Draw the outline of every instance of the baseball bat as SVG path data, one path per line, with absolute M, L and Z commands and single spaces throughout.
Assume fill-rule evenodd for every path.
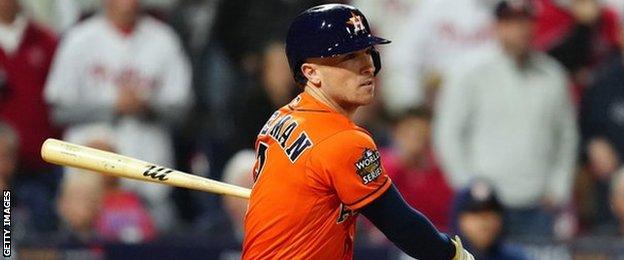
M 133 158 L 114 153 L 87 147 L 51 138 L 49 138 L 43 144 L 41 150 L 42 158 L 47 162 L 60 165 L 80 168 L 97 172 L 108 175 L 128 178 L 203 191 L 218 194 L 235 196 L 242 198 L 249 198 L 250 194 L 250 189 L 194 175 L 171 169 Z

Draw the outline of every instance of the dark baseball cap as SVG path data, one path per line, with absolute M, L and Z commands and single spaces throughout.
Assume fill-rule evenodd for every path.
M 495 15 L 498 20 L 502 20 L 516 18 L 528 18 L 532 19 L 535 17 L 535 13 L 534 9 L 532 5 L 529 1 L 525 0 L 500 0 L 496 6 L 495 11 Z
M 466 188 L 459 195 L 464 197 L 461 202 L 458 206 L 458 212 L 475 212 L 488 211 L 503 212 L 503 206 L 500 202 L 497 196 L 493 186 L 487 182 L 482 180 L 475 180 Z

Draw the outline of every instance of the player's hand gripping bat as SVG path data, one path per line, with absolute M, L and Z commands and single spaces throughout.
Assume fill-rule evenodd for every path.
M 80 168 L 97 172 L 108 175 L 158 183 L 219 194 L 228 195 L 244 198 L 249 198 L 251 190 L 249 189 L 178 171 L 146 162 L 133 158 L 117 154 L 49 138 L 42 145 L 41 152 L 42 158 L 49 163 Z

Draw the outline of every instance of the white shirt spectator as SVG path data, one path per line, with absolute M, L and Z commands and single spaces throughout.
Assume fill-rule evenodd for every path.
M 53 29 L 58 33 L 62 33 L 76 24 L 80 20 L 81 16 L 97 11 L 102 5 L 103 0 L 56 0 L 52 1 L 30 0 L 19 0 L 28 15 L 34 18 L 38 23 L 43 24 Z M 179 0 L 141 0 L 141 6 L 145 9 L 168 10 L 172 9 Z
M 404 109 L 425 102 L 423 84 L 425 73 L 432 73 L 439 74 L 443 79 L 454 65 L 461 64 L 462 57 L 475 51 L 485 50 L 493 48 L 494 42 L 492 29 L 494 0 L 425 0 L 420 3 L 411 14 L 405 25 L 401 26 L 402 31 L 396 34 L 398 38 L 390 38 L 394 42 L 387 47 L 387 54 L 384 58 L 384 79 L 382 91 L 382 96 L 390 112 L 398 112 Z
M 167 127 L 182 118 L 191 102 L 191 78 L 190 65 L 174 32 L 162 23 L 148 17 L 139 18 L 133 31 L 128 34 L 123 33 L 115 28 L 103 15 L 96 15 L 68 31 L 57 52 L 45 90 L 45 98 L 53 107 L 53 117 L 56 122 L 68 126 L 65 136 L 75 136 L 92 124 L 103 123 L 111 124 L 119 153 L 170 167 L 173 163 L 172 146 Z M 117 115 L 114 108 L 118 97 L 118 87 L 129 79 L 140 83 L 135 85 L 151 111 L 151 116 L 140 116 Z M 135 190 L 149 201 L 151 206 L 158 206 L 168 200 L 169 186 L 150 184 L 128 180 L 124 180 L 124 186 Z
M 577 129 L 573 108 L 570 102 L 564 70 L 554 60 L 540 53 L 531 53 L 525 67 L 521 69 L 513 59 L 499 50 L 493 50 L 474 60 L 478 63 L 462 72 L 452 75 L 443 89 L 438 104 L 438 116 L 435 122 L 435 146 L 449 179 L 455 188 L 465 187 L 472 178 L 479 177 L 490 179 L 499 192 L 501 200 L 507 207 L 518 208 L 529 207 L 539 205 L 541 199 L 548 198 L 560 206 L 570 198 L 577 144 Z
M 393 41 L 396 42 L 396 39 L 402 39 L 401 33 L 405 32 L 405 28 L 411 17 L 411 13 L 418 8 L 420 2 L 424 0 L 377 0 L 373 1 L 367 0 L 354 0 L 350 3 L 366 14 L 367 19 L 371 26 L 375 34 Z M 378 48 L 385 48 L 388 46 L 383 45 L 379 45 Z M 380 76 L 384 76 L 383 72 Z
M 0 47 L 6 54 L 13 55 L 18 49 L 22 41 L 25 32 L 28 25 L 28 21 L 26 17 L 22 15 L 18 15 L 16 19 L 10 24 L 0 24 Z

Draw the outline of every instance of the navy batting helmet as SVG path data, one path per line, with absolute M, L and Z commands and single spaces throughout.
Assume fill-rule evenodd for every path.
M 323 58 L 344 54 L 364 49 L 379 44 L 387 44 L 391 41 L 372 35 L 368 22 L 363 14 L 356 8 L 348 5 L 338 4 L 327 4 L 310 8 L 297 16 L 292 23 L 289 30 L 286 41 L 286 52 L 291 70 L 292 70 L 295 81 L 301 84 L 305 84 L 306 80 L 301 71 L 301 66 L 306 59 L 318 57 Z M 371 53 L 375 67 L 375 74 L 377 74 L 381 68 L 380 58 L 378 52 L 373 50 Z

